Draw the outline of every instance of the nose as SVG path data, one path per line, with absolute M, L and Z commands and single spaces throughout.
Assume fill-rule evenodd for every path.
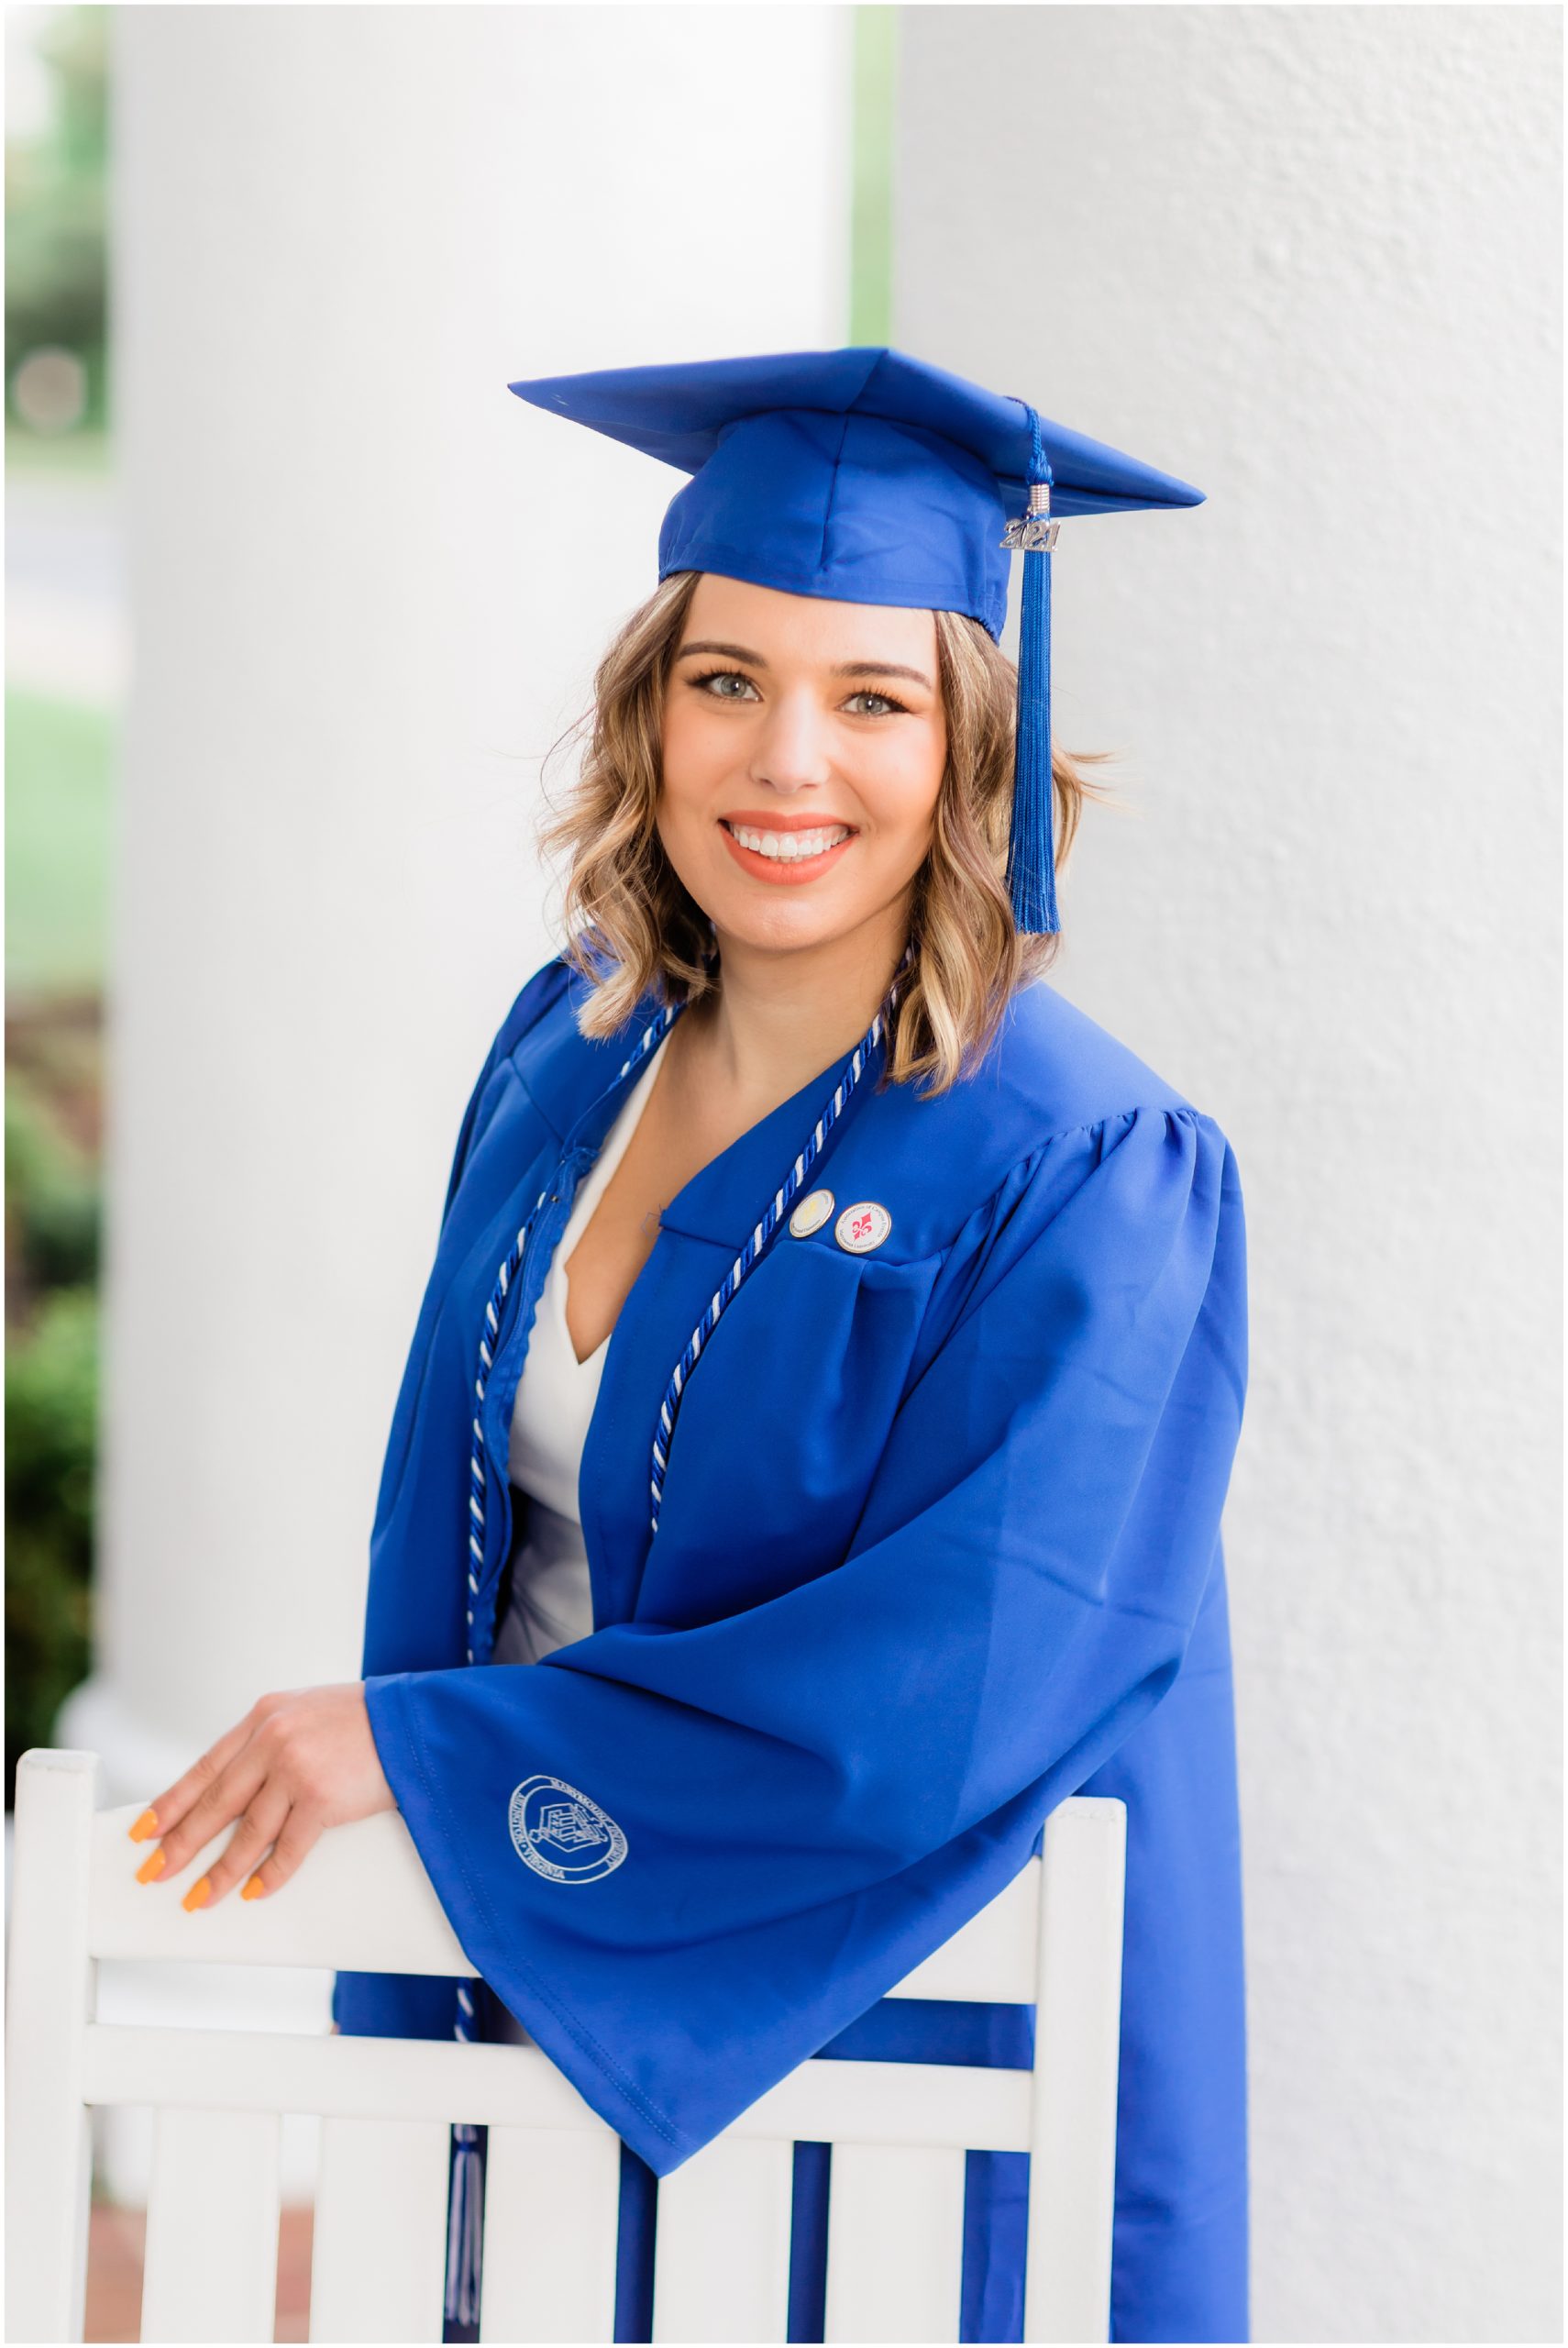
M 832 781 L 833 769 L 828 735 L 828 720 L 808 690 L 796 692 L 781 692 L 770 702 L 757 733 L 748 770 L 749 778 L 785 796 Z

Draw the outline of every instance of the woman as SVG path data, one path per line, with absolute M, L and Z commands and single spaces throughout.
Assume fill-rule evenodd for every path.
M 644 2338 L 652 2186 L 808 2054 L 1027 2064 L 1028 2012 L 879 2000 L 1025 1864 L 1055 1804 L 1077 1790 L 1126 1800 L 1129 1830 L 1112 2338 L 1247 2338 L 1245 2097 L 1238 1838 L 1220 1512 L 1242 1416 L 1246 1348 L 1242 1214 L 1232 1152 L 1215 1123 L 1038 979 L 1056 949 L 1052 798 L 1070 838 L 1083 785 L 1066 759 L 1048 765 L 1049 515 L 1197 503 L 1198 492 L 897 352 L 850 350 L 601 373 L 511 388 L 688 471 L 660 532 L 659 587 L 606 656 L 582 783 L 553 836 L 569 852 L 569 948 L 522 990 L 478 1079 L 459 1137 L 438 1248 L 394 1419 L 377 1509 L 362 1684 L 267 1696 L 139 1821 L 176 1870 L 243 1811 L 204 1897 L 276 1891 L 326 1825 L 399 1806 L 480 1985 L 342 1974 L 334 2011 L 348 2031 L 535 2038 L 623 2137 L 622 2337 Z M 1021 2336 L 1021 2155 L 970 2159 L 963 2337 Z M 798 2156 L 790 2337 L 820 2337 L 823 2147 Z M 456 2131 L 449 2315 L 470 2322 L 477 2287 L 480 2141 Z M 999 636 L 1010 546 L 1025 555 L 1018 715 Z

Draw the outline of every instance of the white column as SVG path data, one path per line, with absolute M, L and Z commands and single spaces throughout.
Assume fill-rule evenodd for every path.
M 585 367 L 833 344 L 845 338 L 849 203 L 847 11 L 824 7 L 236 7 L 116 11 L 113 331 L 135 655 L 125 740 L 113 983 L 106 1388 L 94 1676 L 65 1709 L 57 1739 L 99 1750 L 112 1801 L 151 1795 L 270 1688 L 358 1676 L 370 1527 L 382 1444 L 427 1268 L 459 1113 L 491 1033 L 519 984 L 551 949 L 533 841 L 540 756 L 584 704 L 593 663 L 614 626 L 655 583 L 657 519 L 682 476 L 525 406 L 507 380 Z
M 1558 2337 L 1556 1623 L 1559 1611 L 1556 1095 L 1559 1033 L 1561 16 L 1539 7 L 1114 6 L 912 7 L 902 10 L 894 329 L 900 341 L 1205 488 L 1203 508 L 1065 522 L 1055 560 L 1055 721 L 1068 748 L 1114 747 L 1126 814 L 1089 809 L 1064 889 L 1063 989 L 1217 1117 L 1236 1144 L 1249 1213 L 1252 1383 L 1228 1521 L 1241 1723 L 1254 2178 L 1255 2336 L 1274 2340 Z

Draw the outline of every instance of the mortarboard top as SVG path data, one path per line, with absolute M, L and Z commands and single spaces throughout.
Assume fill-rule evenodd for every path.
M 1008 872 L 1015 915 L 1022 930 L 1056 930 L 1049 744 L 1049 559 L 1060 518 L 1202 503 L 1201 491 L 1042 416 L 1032 406 L 892 349 L 858 347 L 605 370 L 510 383 L 518 397 L 622 441 L 692 476 L 671 500 L 660 531 L 657 576 L 703 570 L 792 593 L 850 602 L 950 610 L 972 615 L 999 640 L 1006 611 L 1010 551 L 1025 552 L 1016 778 Z

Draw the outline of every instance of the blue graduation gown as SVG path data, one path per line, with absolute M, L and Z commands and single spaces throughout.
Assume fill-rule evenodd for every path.
M 833 1069 L 758 1123 L 680 1190 L 614 1327 L 580 1485 L 597 1628 L 537 1665 L 466 1667 L 468 1486 L 477 1339 L 496 1270 L 541 1190 L 550 1192 L 511 1291 L 483 1407 L 487 1542 L 476 1622 L 493 1618 L 513 1536 L 506 1470 L 510 1415 L 536 1302 L 579 1182 L 635 1076 L 616 1076 L 656 1004 L 607 1042 L 583 1039 L 573 1016 L 584 983 L 554 961 L 533 977 L 498 1034 L 464 1117 L 436 1258 L 396 1407 L 375 1514 L 363 1666 L 370 1721 L 384 1771 L 458 1941 L 487 1983 L 627 2146 L 621 2337 L 634 2328 L 651 2187 L 812 2054 L 1027 2063 L 1030 2011 L 878 2001 L 1028 1861 L 1052 1807 L 1078 1790 L 1126 1801 L 1129 1835 L 1111 2337 L 1121 2341 L 1230 2341 L 1248 2338 L 1246 2113 L 1240 1858 L 1221 1512 L 1242 1417 L 1246 1371 L 1244 1229 L 1235 1158 L 1221 1129 L 1044 981 L 1020 991 L 981 1067 L 938 1099 L 864 1077 L 812 1169 L 810 1186 L 887 1209 L 891 1232 L 867 1253 L 780 1228 L 725 1312 L 686 1385 L 652 1536 L 649 1453 L 661 1394 L 690 1335 L 815 1123 Z M 968 2164 L 964 2337 L 1021 2338 L 1024 2155 L 978 2154 Z M 450 1982 L 341 1973 L 333 2009 L 344 2032 L 450 2034 Z M 795 2337 L 820 2285 L 822 2158 L 797 2160 Z

